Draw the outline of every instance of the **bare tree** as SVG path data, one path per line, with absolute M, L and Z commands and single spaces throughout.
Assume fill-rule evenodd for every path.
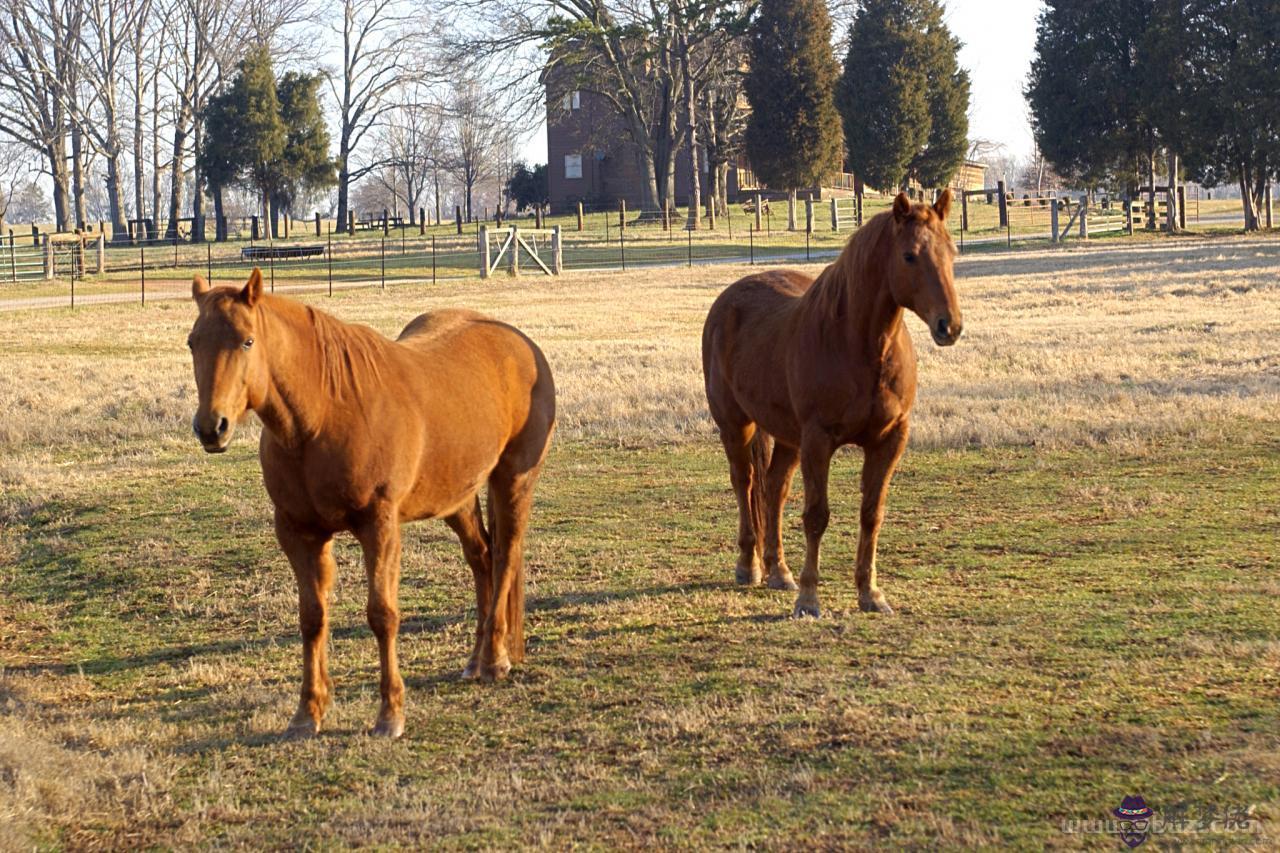
M 378 133 L 377 143 L 384 156 L 386 167 L 373 173 L 379 182 L 400 193 L 408 209 L 409 224 L 413 225 L 422 198 L 432 181 L 434 168 L 445 156 L 441 108 L 427 100 L 427 92 L 417 86 L 404 94 L 402 103 L 398 104 Z
M 80 19 L 76 9 L 66 8 L 55 0 L 40 3 L 35 0 L 0 0 L 0 132 L 39 153 L 44 160 L 53 183 L 55 228 L 66 231 L 71 220 L 70 175 L 68 167 L 68 118 L 66 112 L 68 81 L 75 79 L 72 71 L 74 47 L 78 39 Z
M 462 77 L 454 84 L 446 110 L 452 171 L 460 184 L 463 196 L 466 221 L 474 221 L 474 193 L 479 184 L 494 178 L 503 140 L 512 133 L 504 118 L 505 111 L 501 109 L 494 95 L 486 90 L 475 77 Z
M 398 0 L 342 0 L 340 6 L 341 18 L 332 26 L 342 43 L 342 66 L 328 77 L 338 108 L 338 191 L 337 214 L 339 231 L 346 231 L 351 183 L 386 164 L 383 156 L 365 157 L 362 165 L 357 165 L 356 157 L 368 135 L 396 105 L 394 95 L 398 87 L 422 76 L 419 27 L 422 16 L 418 10 L 404 7 Z

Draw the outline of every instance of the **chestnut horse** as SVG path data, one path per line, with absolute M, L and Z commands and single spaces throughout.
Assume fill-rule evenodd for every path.
M 828 473 L 835 449 L 851 443 L 864 448 L 860 534 L 855 565 L 860 609 L 893 613 L 876 582 L 875 553 L 890 478 L 907 443 L 910 413 L 916 390 L 916 359 L 903 317 L 906 308 L 924 320 L 938 346 L 953 345 L 961 335 L 962 320 L 953 281 L 954 246 L 944 226 L 952 197 L 948 189 L 933 206 L 911 203 L 905 195 L 854 233 L 837 260 L 815 280 L 792 270 L 751 275 L 730 286 L 713 303 L 705 323 L 702 346 L 706 396 L 726 453 L 739 511 L 737 583 L 758 584 L 766 567 L 771 589 L 797 589 L 784 559 L 780 531 L 782 513 L 796 466 L 801 468 L 805 491 L 804 526 L 807 547 L 794 614 L 798 616 L 820 616 L 817 592 L 820 541 L 828 525 Z
M 367 619 L 380 647 L 381 707 L 373 733 L 397 738 L 404 732 L 403 691 L 396 650 L 402 522 L 441 517 L 456 534 L 474 575 L 478 620 L 474 649 L 463 677 L 502 678 L 524 656 L 523 544 L 535 486 L 554 430 L 555 392 L 548 364 L 537 346 L 515 328 L 469 311 L 440 311 L 416 317 L 393 342 L 368 327 L 348 324 L 301 303 L 263 293 L 261 272 L 255 269 L 244 288 L 211 287 L 197 275 L 192 292 L 200 312 L 189 337 L 199 398 L 192 429 L 208 453 L 224 452 L 237 422 L 253 410 L 263 423 L 259 452 L 265 486 L 275 508 L 275 531 L 296 576 L 303 650 L 301 699 L 287 734 L 306 737 L 317 733 L 334 691 L 327 667 L 328 599 L 336 571 L 330 543 L 337 532 L 351 531 L 362 547 L 368 583 Z M 482 518 L 479 492 L 488 486 L 488 523 Z

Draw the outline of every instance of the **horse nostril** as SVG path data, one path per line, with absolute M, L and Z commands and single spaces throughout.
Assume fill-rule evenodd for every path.
M 945 338 L 949 337 L 950 319 L 947 317 L 941 317 L 936 324 L 936 333 L 938 337 Z
M 217 431 L 219 435 L 225 434 L 229 427 L 228 418 L 224 417 L 219 420 Z

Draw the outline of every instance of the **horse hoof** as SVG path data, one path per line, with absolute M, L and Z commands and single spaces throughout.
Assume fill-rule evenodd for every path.
M 486 666 L 482 667 L 480 671 L 480 679 L 485 682 L 489 683 L 505 679 L 511 670 L 511 663 L 507 660 L 502 660 Z
M 320 727 L 318 721 L 305 716 L 303 719 L 295 718 L 290 724 L 283 734 L 283 738 L 287 740 L 304 740 L 313 738 L 318 735 Z
M 799 588 L 790 572 L 785 573 L 771 574 L 769 577 L 766 584 L 768 588 L 775 590 L 794 591 Z
M 859 607 L 862 612 L 874 613 L 878 613 L 886 615 L 893 615 L 894 611 L 888 603 L 882 594 L 877 593 L 874 597 L 859 598 Z
M 375 724 L 374 728 L 370 731 L 370 735 L 376 737 L 386 737 L 391 739 L 395 739 L 401 737 L 404 731 L 404 720 L 402 716 L 398 716 L 390 719 L 381 719 Z
M 793 613 L 794 618 L 812 618 L 816 619 L 821 617 L 821 611 L 816 601 L 810 602 L 798 601 L 795 606 Z
M 747 586 L 754 586 L 760 584 L 763 576 L 759 567 L 745 567 L 739 566 L 735 568 L 735 580 L 738 585 Z
M 473 658 L 467 664 L 461 674 L 462 679 L 467 680 L 473 680 L 477 677 L 478 671 L 478 667 L 476 662 Z

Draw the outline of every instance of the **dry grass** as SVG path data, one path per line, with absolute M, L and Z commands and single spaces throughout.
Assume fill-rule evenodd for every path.
M 916 447 L 1027 445 L 1059 446 L 1137 440 L 1153 432 L 1193 433 L 1239 417 L 1271 419 L 1280 408 L 1280 358 L 1275 347 L 1280 296 L 1274 270 L 1280 262 L 1280 241 L 1236 240 L 1186 246 L 1164 244 L 962 258 L 958 266 L 967 332 L 960 347 L 934 349 L 914 317 L 910 319 L 921 361 L 921 390 L 913 437 Z M 704 311 L 721 288 L 752 268 L 721 267 L 570 276 L 558 281 L 542 279 L 406 287 L 385 293 L 365 291 L 311 300 L 348 320 L 366 322 L 392 336 L 417 312 L 443 306 L 477 306 L 526 330 L 547 352 L 558 380 L 562 437 L 612 443 L 661 443 L 706 437 L 710 428 L 701 388 L 699 338 Z M 195 310 L 185 302 L 147 307 L 123 306 L 9 315 L 0 330 L 5 369 L 0 381 L 0 447 L 7 457 L 82 445 L 136 446 L 141 441 L 185 441 L 194 388 L 182 342 Z M 24 460 L 5 476 L 23 476 Z
M 392 335 L 418 311 L 465 304 L 517 323 L 548 351 L 560 391 L 561 427 L 530 551 L 535 645 L 529 666 L 501 691 L 475 691 L 451 678 L 469 631 L 467 572 L 439 526 L 410 527 L 405 552 L 407 626 L 402 651 L 411 697 L 410 741 L 400 746 L 350 737 L 368 723 L 376 681 L 358 574 L 346 572 L 335 603 L 334 665 L 340 688 L 327 739 L 295 746 L 273 740 L 295 697 L 294 590 L 270 535 L 250 437 L 218 461 L 195 453 L 187 430 L 195 391 L 183 342 L 194 310 L 186 303 L 5 314 L 0 328 L 0 782 L 0 846 L 281 846 L 301 843 L 422 845 L 445 836 L 458 846 L 560 845 L 839 844 L 989 845 L 1015 843 L 1030 816 L 1077 817 L 1148 777 L 1186 798 L 1256 797 L 1275 770 L 1274 683 L 1274 514 L 1206 533 L 1190 524 L 1222 506 L 1257 506 L 1255 476 L 1280 410 L 1280 241 L 1231 240 L 968 257 L 958 265 L 968 332 L 959 347 L 935 350 L 913 318 L 922 370 L 913 447 L 895 490 L 882 552 L 899 621 L 859 618 L 847 577 L 828 580 L 834 616 L 816 628 L 774 619 L 788 605 L 776 596 L 727 593 L 731 504 L 702 400 L 698 342 L 703 314 L 718 291 L 750 268 L 668 270 L 351 293 L 315 303 Z M 1249 458 L 1208 460 L 1170 448 L 1242 433 L 1253 436 Z M 849 561 L 848 529 L 830 535 L 833 565 Z M 1063 836 L 1042 826 L 1030 838 L 1061 845 Z M 850 518 L 849 494 L 840 495 L 836 518 Z M 341 544 L 340 564 L 354 566 L 353 546 Z

